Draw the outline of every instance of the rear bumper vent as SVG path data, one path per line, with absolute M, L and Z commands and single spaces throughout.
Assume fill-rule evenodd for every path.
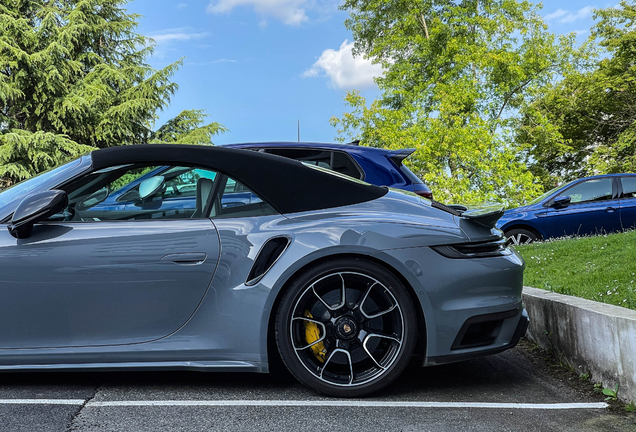
M 273 237 L 266 242 L 261 249 L 256 258 L 251 269 L 246 282 L 246 285 L 253 285 L 259 282 L 277 261 L 290 244 L 290 238 L 286 237 Z
M 506 312 L 491 314 L 481 315 L 470 318 L 464 323 L 457 336 L 450 350 L 479 347 L 492 344 L 496 339 L 502 327 L 504 320 L 517 316 L 519 313 L 519 308 Z

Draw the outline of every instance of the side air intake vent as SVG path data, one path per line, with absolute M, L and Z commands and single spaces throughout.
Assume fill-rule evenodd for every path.
M 263 246 L 255 260 L 247 279 L 246 285 L 253 285 L 260 281 L 275 263 L 290 244 L 290 239 L 287 237 L 275 237 L 268 240 Z

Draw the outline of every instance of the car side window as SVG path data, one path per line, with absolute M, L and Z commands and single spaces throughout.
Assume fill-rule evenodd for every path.
M 608 200 L 612 199 L 612 178 L 602 178 L 596 179 L 588 180 L 573 186 L 562 193 L 563 196 L 571 196 L 571 204 L 580 203 L 591 202 Z
M 622 187 L 622 198 L 636 198 L 636 176 L 632 177 L 621 177 Z
M 331 151 L 305 149 L 283 148 L 277 148 L 275 149 L 266 149 L 267 153 L 285 157 L 321 167 L 331 169 Z
M 342 152 L 334 151 L 333 154 L 333 164 L 332 169 L 337 172 L 343 174 L 347 175 L 354 178 L 362 179 L 361 172 L 348 154 Z
M 303 162 L 307 164 L 315 165 L 323 168 L 327 168 L 342 174 L 358 179 L 362 179 L 362 174 L 350 156 L 344 152 L 336 151 L 313 149 L 279 148 L 271 149 L 264 150 L 270 154 L 274 154 Z
M 131 165 L 111 167 L 91 173 L 76 180 L 64 187 L 69 199 L 69 204 L 62 214 L 53 215 L 49 220 L 82 221 L 94 221 L 165 219 L 205 218 L 204 211 L 212 193 L 217 176 L 216 172 L 198 168 L 178 166 L 144 166 L 131 163 Z
M 270 205 L 265 202 L 256 194 L 240 182 L 226 176 L 226 181 L 222 193 L 216 200 L 212 207 L 210 217 L 214 219 L 248 217 L 252 217 L 278 214 Z

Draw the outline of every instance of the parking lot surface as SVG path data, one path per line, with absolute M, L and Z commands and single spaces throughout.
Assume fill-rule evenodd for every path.
M 285 373 L 264 375 L 231 373 L 219 374 L 184 372 L 56 373 L 0 374 L 0 431 L 192 431 L 205 430 L 224 431 L 297 430 L 373 431 L 636 431 L 636 417 L 605 408 L 601 397 L 573 386 L 547 369 L 541 357 L 532 352 L 526 345 L 497 355 L 454 364 L 429 368 L 410 367 L 393 385 L 370 398 L 346 400 L 323 397 L 303 387 Z

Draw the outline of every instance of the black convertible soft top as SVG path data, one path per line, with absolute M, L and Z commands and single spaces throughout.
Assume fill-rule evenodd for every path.
M 280 213 L 292 213 L 344 206 L 369 201 L 385 195 L 388 189 L 376 186 L 360 183 L 305 166 L 300 162 L 282 157 L 254 151 L 219 147 L 173 144 L 141 144 L 143 145 L 120 146 L 95 151 L 91 153 L 93 169 L 97 170 L 108 167 L 130 163 L 143 163 L 197 166 L 220 172 L 245 185 Z

